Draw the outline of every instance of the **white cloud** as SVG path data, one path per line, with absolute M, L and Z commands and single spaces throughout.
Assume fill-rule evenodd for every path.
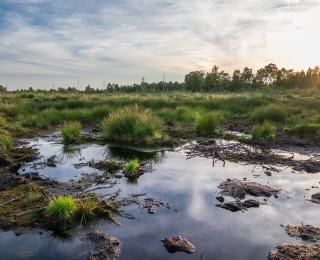
M 279 67 L 284 66 L 296 69 L 300 69 L 315 65 L 320 54 L 317 47 L 320 43 L 314 32 L 320 25 L 320 3 L 316 1 L 288 1 L 276 0 L 257 2 L 252 0 L 246 1 L 216 1 L 202 0 L 197 2 L 188 0 L 166 1 L 107 1 L 103 3 L 99 1 L 81 2 L 72 1 L 64 2 L 58 0 L 54 2 L 40 1 L 24 1 L 24 6 L 18 1 L 6 1 L 2 8 L 4 18 L 1 26 L 0 59 L 7 64 L 0 72 L 1 83 L 22 88 L 27 80 L 29 85 L 41 87 L 54 81 L 66 86 L 80 78 L 86 83 L 99 88 L 103 80 L 125 84 L 138 83 L 143 75 L 147 81 L 159 81 L 165 72 L 166 79 L 182 81 L 185 74 L 193 70 L 209 70 L 211 66 L 216 65 L 230 73 L 235 69 L 241 69 L 246 66 L 258 69 L 271 62 L 276 63 Z

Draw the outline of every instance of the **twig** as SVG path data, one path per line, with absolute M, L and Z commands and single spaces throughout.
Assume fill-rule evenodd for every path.
M 203 252 L 200 257 L 200 260 L 202 260 L 202 257 L 207 250 L 209 248 L 207 247 Z
M 19 213 L 14 215 L 15 218 L 20 217 L 27 215 L 28 215 L 39 212 L 43 211 L 47 208 L 45 207 L 41 208 L 35 210 L 31 210 L 26 212 Z
M 93 191 L 101 189 L 105 189 L 114 187 L 114 185 L 110 185 L 112 186 L 105 186 L 99 187 L 89 190 L 83 191 L 83 194 Z
M 17 197 L 13 199 L 11 199 L 1 204 L 0 205 L 1 206 L 13 201 L 14 201 L 20 198 L 21 197 Z

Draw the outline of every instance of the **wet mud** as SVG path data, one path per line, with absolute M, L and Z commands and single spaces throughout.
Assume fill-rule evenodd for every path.
M 295 225 L 296 224 L 283 225 L 286 232 L 289 236 L 294 237 L 304 242 L 303 244 L 288 244 L 286 243 L 278 245 L 275 250 L 270 251 L 268 254 L 268 259 L 273 260 L 301 259 L 316 260 L 320 259 L 320 227 L 308 225 L 301 224 Z
M 164 246 L 170 254 L 171 253 L 180 252 L 184 252 L 190 254 L 192 254 L 195 250 L 195 246 L 186 239 L 184 239 L 180 236 L 174 236 L 176 237 L 171 237 L 160 240 L 163 242 Z
M 118 258 L 120 254 L 121 246 L 120 240 L 107 234 L 105 234 L 101 232 L 96 231 L 88 234 L 87 235 L 87 239 L 91 241 L 94 245 L 94 249 L 88 253 L 86 260 L 114 260 Z
M 273 196 L 277 198 L 280 193 L 281 195 L 282 189 L 272 187 L 265 185 L 260 184 L 256 182 L 252 182 L 235 179 L 228 179 L 222 183 L 217 187 L 221 190 L 218 192 L 221 196 L 217 197 L 217 200 L 221 202 L 221 203 L 215 205 L 218 207 L 234 212 L 240 211 L 244 212 L 250 208 L 256 208 L 262 205 L 266 204 L 266 202 L 260 202 L 257 200 L 252 199 L 244 200 L 247 195 L 257 197 L 269 198 L 269 197 Z M 223 196 L 226 196 L 236 199 L 235 201 L 228 202 L 224 202 L 225 200 Z
M 311 198 L 306 198 L 306 200 L 310 201 L 317 204 L 320 204 L 320 192 L 318 193 L 313 194 L 312 193 Z

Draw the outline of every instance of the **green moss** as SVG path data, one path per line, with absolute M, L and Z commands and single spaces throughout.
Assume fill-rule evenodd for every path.
M 46 189 L 36 184 L 29 185 L 25 184 L 20 184 L 0 192 L 0 204 L 4 203 L 12 199 L 19 198 L 0 206 L 0 228 L 6 229 L 15 226 L 26 226 L 33 225 L 35 221 L 37 221 L 39 217 L 39 214 L 32 214 L 17 218 L 14 218 L 14 215 L 19 213 L 37 209 L 41 208 L 47 205 L 47 198 L 43 195 L 42 190 L 46 193 Z

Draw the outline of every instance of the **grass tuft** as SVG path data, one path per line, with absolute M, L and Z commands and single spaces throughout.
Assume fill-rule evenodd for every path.
M 0 155 L 2 154 L 6 154 L 12 149 L 13 145 L 13 138 L 11 134 L 7 131 L 5 130 L 1 130 L 2 132 L 0 136 Z
M 275 132 L 276 128 L 275 127 L 272 123 L 268 121 L 264 121 L 264 123 L 259 125 L 254 125 L 252 129 L 252 138 L 255 140 L 266 141 L 274 138 L 275 136 Z
M 68 122 L 64 124 L 61 128 L 61 132 L 64 142 L 68 143 L 79 137 L 81 132 L 81 123 L 78 121 L 74 121 L 72 122 Z
M 71 221 L 71 220 L 78 209 L 78 207 L 74 200 L 71 196 L 59 196 L 52 199 L 46 209 L 46 213 L 55 220 L 61 222 L 66 222 Z
M 261 123 L 265 121 L 266 120 L 272 122 L 284 122 L 288 116 L 287 108 L 283 105 L 271 104 L 270 105 L 257 108 L 252 113 L 251 119 L 252 121 Z
M 215 130 L 219 124 L 221 119 L 221 117 L 220 113 L 213 112 L 209 112 L 205 114 L 201 116 L 200 116 L 196 123 L 195 127 L 197 131 L 207 133 Z
M 128 173 L 136 173 L 138 171 L 139 163 L 138 159 L 135 159 L 130 161 L 124 165 L 124 170 Z
M 106 139 L 117 140 L 137 138 L 144 139 L 159 136 L 163 128 L 163 122 L 157 117 L 151 114 L 150 110 L 144 110 L 136 106 L 133 107 L 127 107 L 119 110 L 112 113 L 106 118 L 102 122 L 102 129 L 101 138 Z

